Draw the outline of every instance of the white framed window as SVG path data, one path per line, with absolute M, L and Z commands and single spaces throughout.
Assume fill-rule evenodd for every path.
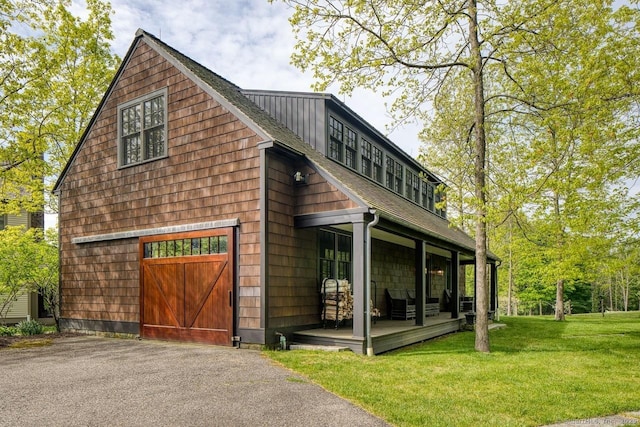
M 118 153 L 119 159 L 118 164 L 122 167 L 141 163 L 167 156 L 167 92 L 165 88 L 118 106 Z

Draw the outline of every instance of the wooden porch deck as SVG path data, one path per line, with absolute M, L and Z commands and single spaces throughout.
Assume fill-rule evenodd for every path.
M 441 312 L 436 316 L 425 317 L 424 326 L 416 326 L 415 320 L 395 320 L 379 319 L 376 323 L 371 325 L 371 336 L 374 355 L 378 354 L 458 331 L 467 323 L 464 314 L 453 320 L 450 312 Z M 298 331 L 293 334 L 293 342 L 304 344 L 339 346 L 347 346 L 353 351 L 360 354 L 366 354 L 366 342 L 365 338 L 353 337 L 351 324 L 337 328 L 331 327 Z

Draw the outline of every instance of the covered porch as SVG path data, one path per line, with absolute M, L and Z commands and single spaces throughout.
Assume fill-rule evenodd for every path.
M 371 325 L 371 341 L 374 354 L 378 354 L 434 338 L 461 330 L 466 323 L 465 315 L 453 319 L 450 312 L 441 312 L 436 316 L 426 318 L 423 325 L 416 325 L 415 320 L 398 320 L 380 319 Z M 294 332 L 293 341 L 300 344 L 347 347 L 356 353 L 361 354 L 366 353 L 366 337 L 354 337 L 351 325 L 347 325 L 336 328 L 330 327 L 305 330 Z
M 352 209 L 296 216 L 296 227 L 313 227 L 318 229 L 319 276 L 321 284 L 325 278 L 347 279 L 349 283 L 350 316 L 336 328 L 325 320 L 325 327 L 296 330 L 291 341 L 305 344 L 345 346 L 360 354 L 378 354 L 461 330 L 466 323 L 464 311 L 475 311 L 475 257 L 472 239 L 457 229 L 450 228 L 447 221 L 437 218 L 430 219 L 438 225 L 438 232 L 415 228 L 381 217 L 376 211 L 367 209 Z M 487 279 L 490 291 L 487 299 L 490 311 L 495 310 L 497 291 L 497 273 L 495 259 L 489 257 L 487 268 Z M 414 307 L 403 317 L 398 317 L 392 302 L 390 293 L 407 294 L 407 303 Z M 323 306 L 327 306 L 325 292 L 320 285 L 319 291 L 323 299 Z M 381 317 L 372 322 L 372 313 L 378 310 Z

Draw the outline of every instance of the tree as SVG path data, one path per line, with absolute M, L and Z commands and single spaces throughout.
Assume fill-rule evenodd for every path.
M 57 233 L 50 231 L 46 233 L 39 229 L 31 228 L 27 230 L 23 226 L 18 227 L 8 227 L 0 232 L 0 276 L 0 319 L 5 323 L 7 313 L 20 296 L 32 292 L 37 292 L 44 297 L 45 306 L 54 316 L 57 326 L 58 322 L 58 262 Z
M 56 230 L 49 229 L 44 232 L 43 238 L 38 240 L 36 249 L 35 260 L 36 264 L 33 274 L 33 283 L 42 299 L 46 310 L 53 315 L 56 326 L 59 330 L 59 321 L 60 309 L 59 304 L 60 300 L 59 291 L 59 263 L 58 236 Z
M 580 279 L 584 272 L 579 266 L 590 253 L 584 250 L 599 236 L 609 235 L 617 220 L 623 220 L 616 206 L 628 206 L 625 179 L 638 175 L 637 66 L 633 66 L 638 55 L 637 11 L 624 6 L 614 10 L 609 1 L 572 2 L 570 7 L 551 6 L 540 13 L 528 14 L 527 25 L 530 31 L 512 32 L 503 39 L 498 53 L 493 55 L 499 66 L 487 62 L 485 75 L 490 84 L 486 98 L 487 118 L 485 124 L 492 155 L 488 163 L 489 225 L 511 224 L 514 216 L 535 245 L 532 250 L 545 252 L 546 268 L 540 273 L 554 275 L 556 294 L 556 320 L 563 320 L 564 285 Z M 455 147 L 467 143 L 456 139 L 463 133 L 450 124 L 460 123 L 456 110 L 447 106 L 466 103 L 464 92 L 450 91 L 434 103 L 435 119 L 425 133 L 431 143 L 426 151 L 432 159 L 444 140 Z M 445 159 L 448 170 L 459 168 L 459 155 L 452 160 Z M 528 9 L 513 7 L 515 21 L 524 21 L 516 16 Z M 468 121 L 468 130 L 474 125 Z
M 0 266 L 0 321 L 5 324 L 6 316 L 14 303 L 21 296 L 29 292 L 37 290 L 33 275 L 38 267 L 36 262 L 38 249 L 37 242 L 41 230 L 33 229 L 25 231 L 24 227 L 8 227 L 0 232 Z
M 517 90 L 522 86 L 512 77 L 510 67 L 521 63 L 524 57 L 535 57 L 541 49 L 551 52 L 558 51 L 551 36 L 564 36 L 557 32 L 540 32 L 541 27 L 554 28 L 561 21 L 555 21 L 554 16 L 563 10 L 574 10 L 575 1 L 529 0 L 514 2 L 502 2 L 467 0 L 440 0 L 435 2 L 400 0 L 283 0 L 296 8 L 291 20 L 297 38 L 296 51 L 292 56 L 293 63 L 303 69 L 311 68 L 317 80 L 315 89 L 323 90 L 334 82 L 339 83 L 341 92 L 349 93 L 357 86 L 396 96 L 391 109 L 397 119 L 416 118 L 430 121 L 429 106 L 437 104 L 452 80 L 465 79 L 468 90 L 460 91 L 460 102 L 471 107 L 467 138 L 473 163 L 471 207 L 474 213 L 476 248 L 476 303 L 478 308 L 475 349 L 485 352 L 489 351 L 488 326 L 488 286 L 486 279 L 488 206 L 487 201 L 487 106 L 489 102 L 501 102 L 512 111 L 523 105 L 535 107 L 535 99 L 526 91 L 517 92 L 512 88 L 506 93 L 500 91 L 506 87 L 493 82 L 511 81 Z M 497 107 L 489 114 L 496 114 L 501 110 Z
M 87 0 L 88 16 L 86 21 L 73 16 L 67 8 L 72 3 L 67 0 L 42 0 L 38 1 L 0 0 L 0 213 L 18 213 L 21 209 L 30 212 L 41 212 L 45 203 L 45 198 L 73 150 L 114 73 L 119 58 L 110 52 L 111 33 L 110 6 L 98 0 Z M 55 200 L 50 200 L 49 209 L 56 211 Z
M 481 44 L 477 2 L 473 0 L 461 2 L 441 2 L 428 5 L 423 2 L 370 0 L 360 1 L 284 0 L 296 8 L 291 20 L 297 39 L 296 52 L 292 55 L 293 63 L 303 69 L 311 67 L 317 80 L 316 89 L 324 90 L 330 83 L 339 82 L 341 92 L 350 93 L 356 87 L 381 90 L 388 96 L 397 90 L 399 94 L 393 104 L 392 111 L 402 119 L 414 114 L 440 90 L 450 74 L 459 69 L 467 72 L 473 92 L 474 120 L 474 188 L 476 220 L 476 305 L 478 309 L 476 324 L 476 350 L 489 352 L 488 327 L 488 286 L 486 279 L 487 244 L 486 238 L 485 182 L 484 82 L 483 69 L 486 58 L 481 50 Z

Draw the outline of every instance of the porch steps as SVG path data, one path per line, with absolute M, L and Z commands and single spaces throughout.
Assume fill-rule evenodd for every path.
M 324 345 L 302 344 L 290 344 L 289 349 L 292 350 L 298 350 L 319 351 L 338 352 L 345 351 L 349 351 L 351 348 L 344 346 Z

